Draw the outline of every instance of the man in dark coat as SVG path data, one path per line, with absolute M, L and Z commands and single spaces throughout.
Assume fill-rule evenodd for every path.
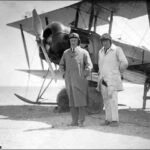
M 82 127 L 85 120 L 85 108 L 87 105 L 87 97 L 88 83 L 86 78 L 90 73 L 90 72 L 93 67 L 88 51 L 87 51 L 79 46 L 80 42 L 80 39 L 78 34 L 76 33 L 71 33 L 69 37 L 70 43 L 70 48 L 64 51 L 64 52 L 59 65 L 60 65 L 60 70 L 63 74 L 64 75 L 67 92 L 69 99 L 69 105 L 71 112 L 72 119 L 72 123 L 68 125 L 74 126 L 78 126 Z

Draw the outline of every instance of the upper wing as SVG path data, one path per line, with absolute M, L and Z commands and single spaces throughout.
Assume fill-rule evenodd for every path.
M 63 24 L 67 26 L 74 22 L 77 11 L 78 9 L 79 18 L 78 23 L 78 27 L 84 29 L 88 28 L 90 18 L 91 14 L 92 16 L 97 18 L 97 25 L 101 25 L 108 24 L 109 22 L 109 18 L 112 10 L 115 16 L 121 16 L 130 19 L 141 16 L 147 14 L 147 6 L 145 1 L 130 0 L 126 1 L 112 0 L 98 0 L 100 1 L 92 0 L 94 1 L 87 0 L 83 0 L 72 5 L 62 8 L 56 10 L 41 14 L 40 17 L 41 18 L 43 27 L 47 26 L 46 25 L 46 20 L 50 23 L 53 21 L 59 21 L 63 23 Z M 34 35 L 36 34 L 33 32 L 32 23 L 32 17 L 31 17 L 29 18 L 28 18 L 11 23 L 10 23 L 6 25 L 11 26 L 19 29 L 20 28 L 20 24 L 22 24 L 24 31 Z

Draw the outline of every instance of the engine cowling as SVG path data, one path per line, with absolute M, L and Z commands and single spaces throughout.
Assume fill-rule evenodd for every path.
M 100 36 L 94 32 L 92 33 L 87 30 L 76 28 L 70 28 L 63 25 L 62 23 L 58 22 L 52 22 L 52 23 L 48 25 L 45 29 L 43 33 L 43 41 L 44 45 L 49 44 L 49 48 L 47 49 L 48 55 L 51 61 L 56 64 L 60 64 L 59 63 L 64 51 L 70 47 L 69 36 L 69 35 L 71 32 L 75 32 L 79 34 L 81 43 L 80 46 L 88 51 L 91 57 L 92 62 L 94 66 L 94 70 L 97 71 L 98 69 L 97 60 L 98 62 L 98 52 L 101 47 L 100 38 Z M 46 59 L 45 58 L 43 54 L 41 49 L 40 52 L 40 56 L 42 59 Z M 50 38 L 49 42 L 47 43 L 47 39 Z
M 59 64 L 59 62 L 64 51 L 65 50 L 69 48 L 69 34 L 71 29 L 63 25 L 62 23 L 58 22 L 53 22 L 47 26 L 43 32 L 43 42 L 46 48 L 46 44 L 49 44 L 49 49 L 47 49 L 48 55 L 52 62 L 56 63 L 54 64 Z M 40 53 L 40 57 L 43 59 L 45 59 L 43 55 L 43 54 Z M 51 40 L 47 42 L 47 39 L 50 38 Z

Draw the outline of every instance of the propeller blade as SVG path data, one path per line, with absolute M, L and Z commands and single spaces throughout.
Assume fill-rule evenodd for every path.
M 52 77 L 55 81 L 56 83 L 56 79 L 55 74 L 53 69 L 52 64 L 49 58 L 43 43 L 41 39 L 43 30 L 41 20 L 35 9 L 32 11 L 33 17 L 33 22 L 32 22 L 34 33 L 35 31 L 36 39 L 40 41 L 40 46 L 42 50 L 46 60 L 49 66 L 49 69 L 52 75 Z
M 42 23 L 40 17 L 38 15 L 36 10 L 35 9 L 32 11 L 33 17 L 32 27 L 34 31 L 37 38 L 43 38 L 41 37 L 43 30 Z

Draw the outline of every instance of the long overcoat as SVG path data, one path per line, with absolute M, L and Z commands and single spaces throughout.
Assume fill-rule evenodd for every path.
M 93 66 L 88 52 L 84 49 L 83 49 L 79 46 L 77 46 L 73 52 L 70 47 L 70 49 L 65 50 L 62 57 L 59 66 L 60 64 L 60 71 L 64 74 L 66 87 L 68 96 L 69 98 L 69 106 L 72 107 L 72 106 L 75 107 L 87 106 L 87 97 L 88 83 L 86 79 L 86 77 L 90 72 Z

